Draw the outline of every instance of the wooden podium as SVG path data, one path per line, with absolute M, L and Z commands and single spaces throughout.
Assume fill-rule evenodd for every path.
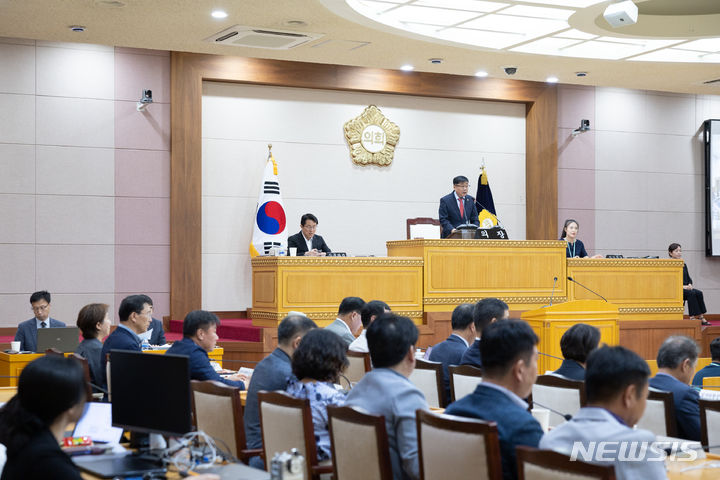
M 577 323 L 584 323 L 594 326 L 600 330 L 601 334 L 600 344 L 617 345 L 619 341 L 618 306 L 599 300 L 576 300 L 524 312 L 521 316 L 533 329 L 539 338 L 538 351 L 555 357 L 562 358 L 562 353 L 560 347 L 560 340 L 565 331 Z M 538 373 L 543 374 L 549 370 L 555 370 L 560 367 L 561 361 L 541 354 L 538 359 Z

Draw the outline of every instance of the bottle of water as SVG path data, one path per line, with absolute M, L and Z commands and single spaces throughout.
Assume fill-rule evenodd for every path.
M 151 347 L 149 343 L 148 339 L 143 339 L 142 342 L 141 346 L 142 350 L 149 350 Z

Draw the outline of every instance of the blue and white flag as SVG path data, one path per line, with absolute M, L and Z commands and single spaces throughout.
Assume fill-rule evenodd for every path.
M 272 248 L 286 249 L 288 237 L 286 225 L 286 216 L 280 192 L 277 163 L 270 151 L 263 175 L 262 185 L 257 204 L 252 240 L 249 249 L 252 257 L 260 255 L 269 255 Z

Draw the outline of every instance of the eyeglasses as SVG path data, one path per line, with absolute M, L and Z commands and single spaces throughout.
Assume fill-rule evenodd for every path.
M 49 306 L 49 304 L 43 304 L 45 305 L 32 306 L 31 309 L 34 312 L 38 312 L 46 310 Z

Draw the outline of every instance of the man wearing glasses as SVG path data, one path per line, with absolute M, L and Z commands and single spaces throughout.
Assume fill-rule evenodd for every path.
M 66 327 L 66 324 L 50 317 L 50 308 L 51 296 L 49 292 L 43 290 L 33 293 L 30 298 L 31 308 L 34 314 L 34 317 L 19 324 L 14 340 L 20 342 L 20 350 L 35 352 L 37 348 L 37 330 L 40 328 L 51 328 Z

